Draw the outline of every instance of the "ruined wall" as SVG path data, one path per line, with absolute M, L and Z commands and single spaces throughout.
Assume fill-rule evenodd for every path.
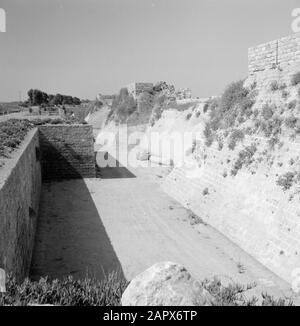
M 253 47 L 250 47 L 248 51 L 248 63 L 249 75 L 252 75 L 261 71 L 269 70 L 278 67 L 282 69 L 285 69 L 294 64 L 300 61 L 300 32 L 283 38 Z
M 256 46 L 252 47 L 248 49 L 248 82 L 256 81 L 260 87 L 266 86 L 270 81 L 276 80 L 280 83 L 289 85 L 292 74 L 300 70 L 300 32 L 280 39 Z
M 149 92 L 153 90 L 153 84 L 151 83 L 135 82 L 126 86 L 126 87 L 128 90 L 129 94 L 133 95 L 134 98 L 137 98 L 137 96 L 146 91 Z
M 7 272 L 12 272 L 19 280 L 27 276 L 29 271 L 34 241 L 38 211 L 41 186 L 41 168 L 39 158 L 39 140 L 37 128 L 30 131 L 19 150 L 13 153 L 0 170 L 0 268 L 2 268 Z
M 39 127 L 41 149 L 42 155 L 41 159 L 42 165 L 42 175 L 44 180 L 59 179 L 86 178 L 90 178 L 95 177 L 95 161 L 93 135 L 92 125 L 46 125 Z

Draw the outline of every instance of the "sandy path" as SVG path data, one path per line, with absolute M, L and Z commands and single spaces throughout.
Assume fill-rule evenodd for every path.
M 188 211 L 161 190 L 160 184 L 164 175 L 168 172 L 168 168 L 156 167 L 152 168 L 139 168 L 129 171 L 124 168 L 111 168 L 102 170 L 103 179 L 76 180 L 44 184 L 41 203 L 41 208 L 31 273 L 31 277 L 36 278 L 41 276 L 60 277 L 70 274 L 80 278 L 88 273 L 99 278 L 113 270 L 117 270 L 129 280 L 156 262 L 168 260 L 184 264 L 197 279 L 211 278 L 218 275 L 225 282 L 237 281 L 244 284 L 256 282 L 258 286 L 251 292 L 258 293 L 265 291 L 277 295 L 290 295 L 289 286 L 276 276 L 214 229 L 204 224 L 191 225 Z

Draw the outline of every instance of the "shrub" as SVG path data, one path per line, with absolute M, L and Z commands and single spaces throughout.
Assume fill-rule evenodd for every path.
M 274 111 L 272 107 L 271 107 L 267 104 L 263 106 L 262 111 L 262 117 L 266 120 L 267 120 L 271 119 L 274 113 Z
M 291 85 L 294 86 L 298 85 L 300 82 L 300 72 L 298 72 L 294 74 L 291 79 Z
M 296 126 L 298 119 L 293 115 L 291 115 L 285 119 L 285 125 L 289 128 L 294 129 Z
M 119 276 L 117 273 L 110 273 L 103 281 L 87 278 L 80 280 L 73 279 L 72 276 L 67 277 L 61 280 L 55 280 L 51 281 L 46 278 L 42 278 L 37 282 L 26 279 L 20 286 L 13 277 L 8 276 L 6 287 L 6 293 L 0 293 L 0 306 L 5 305 L 26 305 L 34 303 L 37 304 L 48 304 L 74 306 L 111 306 L 120 305 L 120 299 L 127 285 L 127 281 Z
M 196 119 L 197 117 L 198 119 L 201 114 L 200 110 L 199 112 L 198 110 L 195 115 L 196 115 Z
M 283 90 L 282 93 L 282 98 L 285 99 L 289 96 L 289 92 L 287 90 Z
M 288 172 L 281 176 L 280 176 L 276 182 L 277 185 L 281 187 L 285 191 L 291 188 L 293 184 L 296 180 L 297 174 L 296 172 Z
M 243 87 L 243 82 L 241 79 L 240 81 L 231 83 L 225 90 L 221 98 L 220 107 L 222 112 L 226 112 L 228 111 L 245 99 L 246 96 L 247 98 L 248 93 L 247 89 Z
M 273 92 L 278 90 L 279 89 L 279 85 L 277 81 L 275 80 L 271 82 L 270 85 L 270 90 L 273 91 Z
M 209 194 L 209 191 L 207 187 L 205 188 L 204 188 L 202 193 L 204 197 L 205 196 Z
M 188 120 L 192 117 L 192 113 L 188 113 L 185 118 L 187 120 Z
M 208 291 L 213 298 L 212 305 L 215 306 L 256 306 L 258 302 L 258 298 L 253 296 L 249 298 L 244 293 L 252 289 L 257 285 L 253 284 L 242 285 L 237 283 L 231 283 L 227 286 L 223 286 L 220 280 L 215 277 L 213 281 L 207 280 L 202 282 L 203 287 Z M 271 296 L 263 292 L 262 295 L 261 306 L 291 306 L 294 304 L 291 300 L 284 298 L 275 299 Z
M 230 150 L 234 150 L 234 149 L 236 146 L 237 142 L 241 141 L 243 140 L 245 136 L 244 131 L 236 129 L 231 133 L 229 140 L 228 146 Z
M 294 100 L 288 103 L 288 109 L 291 110 L 295 108 L 297 104 L 297 102 L 298 101 Z
M 209 147 L 210 146 L 211 146 L 214 140 L 214 138 L 215 138 L 210 125 L 209 123 L 206 123 L 204 131 L 205 143 L 205 145 Z
M 286 83 L 282 83 L 281 85 L 280 83 L 279 89 L 282 90 L 286 89 L 287 87 Z
M 235 163 L 232 172 L 231 170 L 231 175 L 235 176 L 238 172 L 243 166 L 249 166 L 254 161 L 253 157 L 257 150 L 257 148 L 255 144 L 254 143 L 250 145 L 252 146 L 247 146 L 246 148 L 239 152 L 238 157 L 238 158 Z
M 272 150 L 276 147 L 274 146 L 279 143 L 279 138 L 277 137 L 273 137 L 268 140 L 268 144 L 271 150 Z
M 34 126 L 30 121 L 26 120 L 11 119 L 0 123 L 0 157 L 8 157 L 9 153 L 13 151 L 23 140 L 27 134 L 29 130 L 33 128 Z

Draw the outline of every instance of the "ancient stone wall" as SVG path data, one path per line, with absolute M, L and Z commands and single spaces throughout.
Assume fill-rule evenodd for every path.
M 35 129 L 30 131 L 23 143 L 18 151 L 12 153 L 10 158 L 5 161 L 5 165 L 0 170 L 0 268 L 2 268 L 7 272 L 13 273 L 19 280 L 28 275 L 30 266 L 35 234 L 41 187 L 41 172 L 38 130 Z
M 39 127 L 41 150 L 42 155 L 41 159 L 42 165 L 42 172 L 43 180 L 63 179 L 82 178 L 90 178 L 95 177 L 95 163 L 94 146 L 92 125 L 46 125 Z
M 276 81 L 281 85 L 283 84 L 290 85 L 291 76 L 296 72 L 300 71 L 300 32 L 274 41 L 252 47 L 248 49 L 248 83 L 256 82 L 259 87 L 268 87 L 269 82 Z
M 141 93 L 145 92 L 149 92 L 153 90 L 153 84 L 151 83 L 135 82 L 126 86 L 126 87 L 128 90 L 129 94 L 130 94 L 136 99 Z
M 285 69 L 294 64 L 300 62 L 300 32 L 280 39 L 256 46 L 249 48 L 248 53 L 248 62 L 249 76 L 259 72 L 277 68 Z

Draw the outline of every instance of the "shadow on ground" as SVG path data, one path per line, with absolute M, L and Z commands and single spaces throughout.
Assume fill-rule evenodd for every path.
M 100 152 L 95 152 L 96 163 L 97 177 L 104 179 L 112 179 L 131 178 L 135 178 L 136 176 L 130 171 L 125 167 L 121 165 L 121 163 L 115 158 L 107 152 L 106 152 L 98 151 Z
M 103 277 L 111 272 L 116 272 L 122 277 L 124 277 L 121 265 L 105 229 L 98 211 L 91 196 L 92 191 L 88 189 L 83 179 L 73 179 L 71 180 L 65 180 L 46 182 L 43 184 L 40 204 L 40 209 L 30 274 L 31 279 L 37 280 L 41 277 L 49 276 L 50 279 L 57 278 L 62 278 L 71 274 L 74 278 L 82 278 L 86 276 L 93 277 L 101 280 Z M 71 172 L 72 176 L 76 174 L 76 171 Z M 66 160 L 63 164 L 67 165 Z M 72 170 L 71 166 L 67 167 Z

